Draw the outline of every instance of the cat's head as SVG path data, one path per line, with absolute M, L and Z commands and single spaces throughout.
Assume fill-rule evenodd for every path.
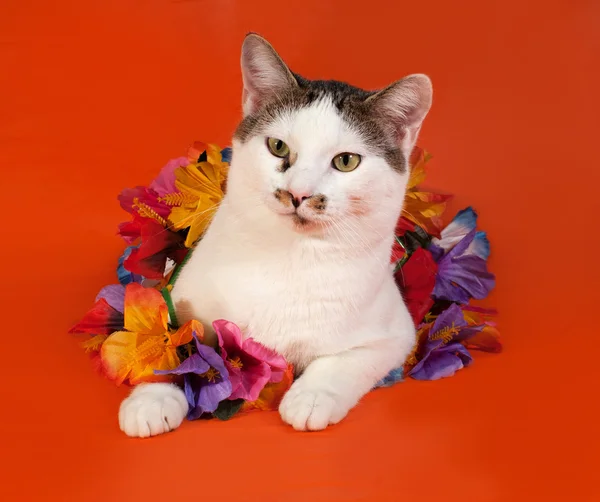
M 379 232 L 391 233 L 399 216 L 409 173 L 408 159 L 432 100 L 431 82 L 426 75 L 412 75 L 396 82 L 381 91 L 365 91 L 338 81 L 311 81 L 293 73 L 265 39 L 250 33 L 243 43 L 241 62 L 244 88 L 242 101 L 244 117 L 234 135 L 231 176 L 233 197 L 244 197 L 248 205 L 263 204 L 284 224 L 300 233 L 326 233 L 340 228 L 356 232 L 367 227 Z

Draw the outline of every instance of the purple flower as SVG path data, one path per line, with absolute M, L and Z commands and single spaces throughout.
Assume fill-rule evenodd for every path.
M 125 286 L 121 284 L 114 284 L 103 287 L 98 294 L 95 300 L 97 302 L 102 299 L 105 299 L 108 304 L 113 308 L 119 312 L 124 313 L 125 290 Z
M 474 228 L 447 253 L 439 258 L 435 286 L 432 295 L 438 299 L 467 304 L 471 298 L 484 299 L 495 285 L 495 276 L 488 272 L 485 259 L 478 255 L 469 253 L 469 249 L 475 239 L 477 232 Z
M 284 358 L 275 352 L 250 338 L 243 339 L 241 331 L 238 326 L 231 322 L 223 320 L 213 321 L 213 327 L 217 335 L 221 352 L 221 356 L 227 368 L 232 387 L 230 399 L 243 399 L 251 402 L 257 400 L 260 393 L 267 383 L 276 383 L 281 381 L 287 368 L 287 364 Z
M 465 238 L 470 232 L 476 228 L 478 214 L 470 207 L 467 208 L 458 212 L 450 224 L 442 230 L 440 239 L 433 237 L 430 249 L 437 262 L 446 253 Z M 463 255 L 475 255 L 485 260 L 489 257 L 490 251 L 490 245 L 485 232 L 481 231 L 477 231 L 473 240 Z
M 454 375 L 456 371 L 471 364 L 472 358 L 468 351 L 461 342 L 475 335 L 482 327 L 469 327 L 464 318 L 462 310 L 459 305 L 454 304 L 439 315 L 430 330 L 423 347 L 418 351 L 417 356 L 419 360 L 415 366 L 409 371 L 408 375 L 419 380 L 433 380 Z
M 226 399 L 231 395 L 232 385 L 229 379 L 229 374 L 221 357 L 211 347 L 201 344 L 194 331 L 193 336 L 195 340 L 197 351 L 185 360 L 176 368 L 172 370 L 155 370 L 155 374 L 172 374 L 184 376 L 184 391 L 189 405 L 188 420 L 198 419 L 203 413 L 211 413 L 216 410 L 220 402 Z

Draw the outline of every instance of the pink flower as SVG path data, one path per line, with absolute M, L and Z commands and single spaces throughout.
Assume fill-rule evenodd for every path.
M 250 338 L 243 339 L 241 331 L 238 326 L 231 322 L 223 320 L 218 320 L 212 323 L 218 338 L 221 354 L 227 368 L 232 386 L 232 391 L 229 400 L 242 399 L 249 401 L 255 401 L 267 383 L 277 383 L 281 381 L 287 368 L 287 364 L 284 358 L 275 352 Z
M 157 177 L 149 186 L 150 189 L 155 191 L 159 196 L 163 197 L 168 194 L 171 194 L 178 191 L 175 186 L 175 170 L 180 167 L 184 167 L 191 163 L 190 162 L 187 157 L 180 157 L 171 160 L 163 167 Z

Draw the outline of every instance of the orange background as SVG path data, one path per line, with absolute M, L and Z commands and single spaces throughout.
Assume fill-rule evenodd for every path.
M 121 501 L 154 500 L 323 501 L 405 501 L 600 500 L 597 472 L 599 452 L 597 305 L 600 277 L 598 263 L 598 119 L 600 4 L 597 0 L 405 1 L 364 0 L 238 1 L 148 1 L 3 0 L 0 6 L 0 145 L 4 223 L 2 246 L 4 319 L 0 388 L 1 500 Z M 282 424 L 276 413 L 256 413 L 226 422 L 188 422 L 175 433 L 149 440 L 129 440 L 118 430 L 117 408 L 126 391 L 97 376 L 67 329 L 87 310 L 100 287 L 114 280 L 114 265 L 124 246 L 115 235 L 116 225 L 125 218 L 115 199 L 121 188 L 149 182 L 168 159 L 181 155 L 193 140 L 215 141 L 225 146 L 240 115 L 239 50 L 244 33 L 252 29 L 268 37 L 295 71 L 312 78 L 336 78 L 374 89 L 412 72 L 427 72 L 435 84 L 434 105 L 419 142 L 434 154 L 428 185 L 457 195 L 451 210 L 474 204 L 493 243 L 491 266 L 499 282 L 488 303 L 499 308 L 506 351 L 500 355 L 477 354 L 474 366 L 445 381 L 406 383 L 370 394 L 345 422 L 322 433 L 301 434 Z

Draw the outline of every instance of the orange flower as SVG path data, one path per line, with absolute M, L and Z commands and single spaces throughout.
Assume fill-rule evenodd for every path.
M 451 196 L 422 191 L 419 186 L 424 180 L 426 176 L 425 165 L 431 158 L 430 154 L 419 148 L 415 147 L 410 159 L 411 169 L 402 215 L 425 230 L 426 232 L 439 238 L 443 223 L 441 217 L 446 208 L 447 201 L 451 198 Z
M 171 370 L 181 363 L 176 348 L 192 341 L 192 330 L 196 332 L 200 337 L 203 333 L 202 325 L 194 320 L 188 323 L 175 332 L 171 332 L 168 327 L 168 308 L 160 292 L 151 288 L 145 288 L 139 284 L 133 283 L 126 286 L 124 309 L 124 330 L 113 333 L 104 340 L 100 349 L 100 355 L 103 368 L 109 378 L 114 379 L 118 385 L 127 380 L 132 384 L 137 384 L 142 382 L 170 380 L 172 377 L 154 374 L 154 370 Z

